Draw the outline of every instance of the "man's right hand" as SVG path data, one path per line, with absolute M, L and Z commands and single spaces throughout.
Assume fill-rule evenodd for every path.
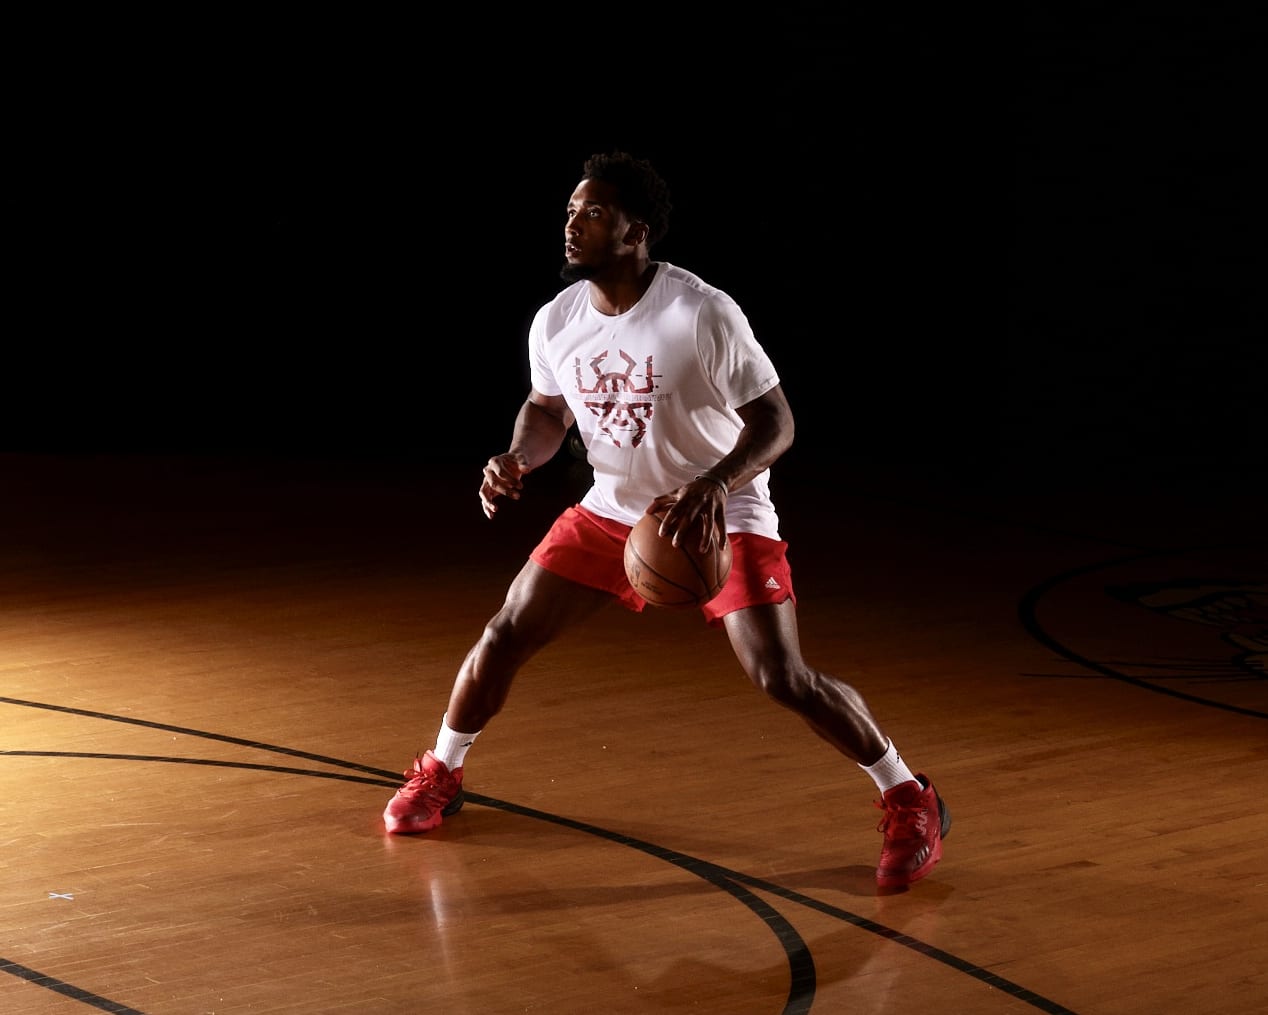
M 520 498 L 523 487 L 522 477 L 528 474 L 531 470 L 526 459 L 519 455 L 507 452 L 490 458 L 483 471 L 483 478 L 479 491 L 481 505 L 486 517 L 492 519 L 498 510 L 496 500 L 500 496 L 504 496 L 516 501 Z

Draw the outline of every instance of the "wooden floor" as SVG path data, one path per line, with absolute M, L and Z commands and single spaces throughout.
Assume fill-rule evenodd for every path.
M 468 806 L 429 837 L 387 838 L 379 815 L 415 752 L 431 746 L 456 666 L 552 513 L 574 492 L 566 461 L 532 478 L 531 497 L 489 524 L 475 500 L 480 464 L 431 470 L 410 463 L 0 454 L 0 869 L 0 1013 L 443 1013 L 447 1015 L 661 1013 L 736 1015 L 939 1012 L 948 1015 L 1244 1013 L 1268 1010 L 1268 846 L 1268 498 L 1238 485 L 1078 483 L 1060 475 L 1019 483 L 955 483 L 913 470 L 865 469 L 832 491 L 778 472 L 774 483 L 800 595 L 803 649 L 812 663 L 857 683 L 909 762 L 932 776 L 955 816 L 942 864 L 913 889 L 881 893 L 872 879 L 880 842 L 872 783 L 745 683 L 721 635 L 690 614 L 609 612 L 532 662 L 467 760 Z

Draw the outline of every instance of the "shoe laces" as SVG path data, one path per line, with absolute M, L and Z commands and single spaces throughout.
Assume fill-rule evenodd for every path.
M 883 811 L 883 815 L 876 829 L 891 839 L 923 839 L 927 834 L 930 810 L 919 801 L 907 804 L 895 801 L 874 801 L 874 805 Z
M 430 771 L 421 767 L 421 761 L 418 767 L 404 772 L 407 781 L 398 791 L 399 795 L 410 800 L 416 800 L 422 798 L 443 798 L 450 788 L 437 779 L 438 774 L 443 779 L 443 774 Z

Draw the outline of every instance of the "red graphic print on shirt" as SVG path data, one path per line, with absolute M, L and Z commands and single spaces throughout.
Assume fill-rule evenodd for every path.
M 621 364 L 613 363 L 607 349 L 589 359 L 591 385 L 587 386 L 581 357 L 575 359 L 577 390 L 583 396 L 583 404 L 598 420 L 597 429 L 618 447 L 622 447 L 622 438 L 628 437 L 631 447 L 637 447 L 642 442 L 653 414 L 653 400 L 649 397 L 655 388 L 652 357 L 648 356 L 644 362 L 642 377 L 635 377 L 636 360 L 623 350 L 617 351 Z M 610 369 L 622 365 L 624 369 Z

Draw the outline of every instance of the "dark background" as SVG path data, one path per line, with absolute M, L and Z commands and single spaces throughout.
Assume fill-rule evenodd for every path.
M 839 475 L 854 462 L 911 464 L 971 476 L 1222 476 L 1262 483 L 1268 430 L 1263 307 L 1262 33 L 1246 13 L 1016 4 L 1002 20 L 843 8 L 718 17 L 632 8 L 626 14 L 454 12 L 271 23 L 243 20 L 40 25 L 19 36 L 5 205 L 9 256 L 0 451 L 217 453 L 478 463 L 503 448 L 528 381 L 523 341 L 531 312 L 557 290 L 563 207 L 590 152 L 620 147 L 655 161 L 674 191 L 675 220 L 654 256 L 694 270 L 738 299 L 779 367 L 800 424 L 792 460 Z

